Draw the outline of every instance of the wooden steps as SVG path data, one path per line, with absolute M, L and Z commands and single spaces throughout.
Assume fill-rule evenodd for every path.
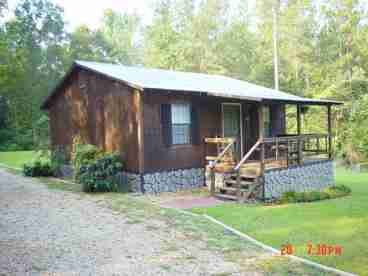
M 224 200 L 228 200 L 235 201 L 237 200 L 237 196 L 220 193 L 218 193 L 214 195 L 216 196 L 214 197 Z
M 258 175 L 254 174 L 240 174 L 240 190 L 239 188 L 236 174 L 231 174 L 228 178 L 224 179 L 224 186 L 219 189 L 219 193 L 214 195 L 220 199 L 238 201 L 236 200 L 246 200 L 252 197 L 257 197 L 257 192 L 260 187 L 259 179 Z

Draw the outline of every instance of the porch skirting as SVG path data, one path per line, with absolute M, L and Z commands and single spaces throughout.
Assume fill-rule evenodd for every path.
M 299 166 L 295 166 L 285 169 L 276 169 L 265 171 L 264 178 L 264 197 L 268 199 L 271 198 L 277 198 L 281 196 L 283 192 L 292 191 L 299 192 L 315 190 L 320 190 L 330 185 L 334 185 L 334 170 L 333 161 L 329 160 L 325 160 L 323 161 L 312 161 Z
M 165 192 L 175 192 L 181 190 L 194 188 L 203 186 L 205 181 L 205 175 L 204 168 L 194 168 L 190 169 L 182 169 L 167 171 L 157 172 L 153 173 L 139 174 L 127 173 L 128 177 L 128 181 L 130 188 L 133 192 L 158 193 Z

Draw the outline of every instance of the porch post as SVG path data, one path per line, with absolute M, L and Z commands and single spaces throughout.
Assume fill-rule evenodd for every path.
M 263 104 L 259 104 L 258 109 L 258 122 L 259 138 L 262 142 L 261 146 L 260 159 L 260 174 L 263 175 L 265 167 L 265 161 L 264 163 L 265 155 L 265 147 L 263 142 L 264 134 L 264 122 L 263 109 L 264 105 Z
M 328 128 L 328 158 L 331 159 L 332 159 L 332 126 L 331 109 L 331 105 L 329 105 L 327 106 Z
M 303 159 L 303 151 L 302 149 L 303 145 L 301 135 L 301 105 L 299 104 L 297 104 L 297 127 L 298 145 L 298 163 L 299 165 L 302 163 Z
M 301 134 L 301 105 L 299 104 L 297 104 L 297 135 L 300 136 Z

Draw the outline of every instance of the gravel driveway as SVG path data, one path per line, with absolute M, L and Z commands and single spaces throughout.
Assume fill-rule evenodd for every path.
M 214 275 L 218 276 L 241 275 L 322 275 L 320 271 L 316 271 L 287 259 L 273 256 L 234 236 L 200 218 L 197 219 L 187 215 L 169 214 L 169 210 L 159 208 L 147 203 L 142 207 L 140 200 L 134 199 L 130 196 L 117 194 L 107 194 L 102 197 L 51 189 L 37 180 L 14 175 L 0 168 L 0 275 L 174 275 Z
M 122 214 L 118 214 L 110 209 L 103 206 L 90 197 L 63 191 L 51 190 L 33 180 L 14 175 L 0 168 L 0 275 L 202 275 L 221 274 L 225 275 L 236 274 L 239 269 L 236 264 L 224 261 L 221 255 L 207 249 L 205 243 L 200 241 L 188 242 L 183 234 L 179 231 L 166 227 L 165 222 L 157 220 L 139 223 L 133 223 Z M 175 248 L 170 248 L 170 241 L 175 242 Z

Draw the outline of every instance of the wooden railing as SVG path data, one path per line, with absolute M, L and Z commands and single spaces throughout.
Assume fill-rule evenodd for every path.
M 317 156 L 323 154 L 327 154 L 330 156 L 331 152 L 331 148 L 329 144 L 329 134 L 303 134 L 298 136 L 296 135 L 285 136 L 265 138 L 263 138 L 265 161 L 277 160 L 275 161 L 284 160 L 288 161 L 286 166 L 297 164 L 302 164 L 306 157 Z
M 305 157 L 315 156 L 325 154 L 330 158 L 331 154 L 331 146 L 329 134 L 303 134 L 301 135 L 291 135 L 274 137 L 260 138 L 232 169 L 232 172 L 236 174 L 238 194 L 240 198 L 240 187 L 241 169 L 246 163 L 255 153 L 259 153 L 259 157 L 254 158 L 259 161 L 260 170 L 258 176 L 263 176 L 265 169 L 266 163 L 274 161 L 286 161 L 285 167 L 296 164 L 303 164 Z M 215 158 L 210 158 L 211 163 L 209 167 L 210 171 L 210 191 L 212 195 L 215 193 L 215 168 L 217 164 L 222 161 L 228 152 L 232 151 L 237 140 L 232 138 L 206 138 L 205 143 L 214 143 L 219 142 L 224 143 L 225 139 L 228 144 Z
M 211 162 L 210 163 L 209 167 L 210 171 L 210 191 L 211 195 L 215 195 L 215 176 L 215 168 L 216 164 L 222 160 L 223 160 L 226 155 L 226 154 L 230 155 L 232 160 L 234 158 L 234 154 L 233 151 L 235 146 L 236 140 L 237 139 L 231 138 L 205 138 L 205 142 L 206 144 L 210 143 L 215 144 L 217 145 L 217 149 L 219 149 L 218 144 L 223 144 L 221 145 L 227 144 L 220 153 L 216 156 L 214 158 L 210 156 L 206 156 L 206 160 Z
M 233 150 L 233 148 L 235 145 L 236 140 L 232 138 L 206 138 L 205 141 L 207 143 L 216 143 L 217 140 L 219 144 L 220 143 L 225 143 L 227 142 L 228 144 L 220 153 L 219 155 L 214 158 L 216 159 L 211 160 L 210 167 L 213 168 L 219 161 L 223 159 L 226 154 L 230 152 L 230 150 Z
M 247 153 L 239 162 L 234 168 L 234 171 L 238 171 L 241 167 L 249 158 L 262 143 L 262 141 L 263 140 L 259 139 L 257 141 Z

